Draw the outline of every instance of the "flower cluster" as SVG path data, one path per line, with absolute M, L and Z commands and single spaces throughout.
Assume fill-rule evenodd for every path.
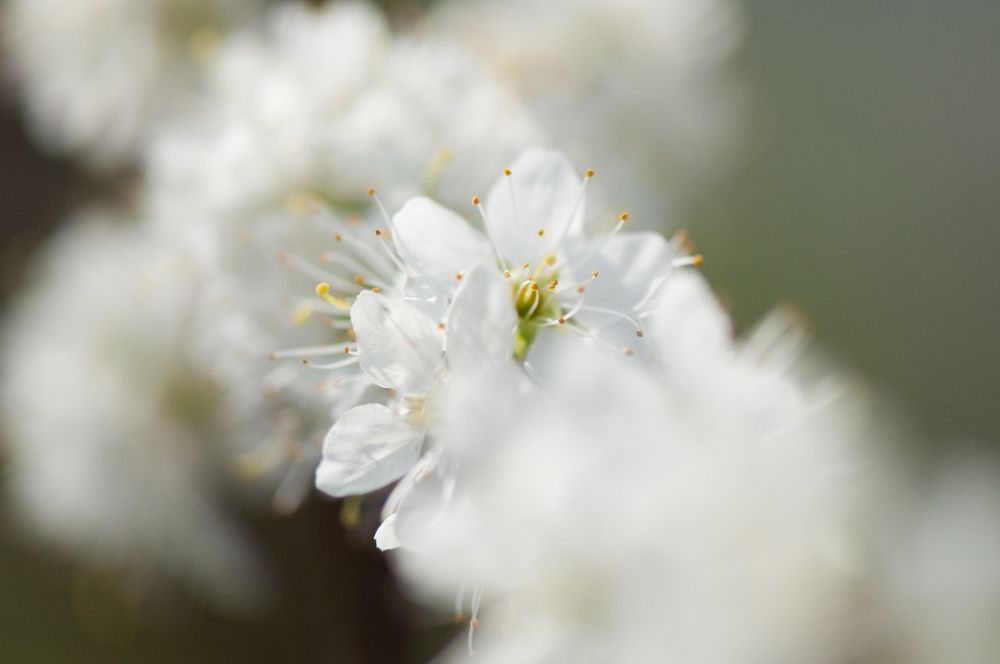
M 742 30 L 737 9 L 725 0 L 441 1 L 403 29 L 369 4 L 242 1 L 10 0 L 5 8 L 9 60 L 42 143 L 97 167 L 125 167 L 135 195 L 126 209 L 78 215 L 43 253 L 3 326 L 1 395 L 10 490 L 22 519 L 44 536 L 95 564 L 176 575 L 232 608 L 245 608 L 261 596 L 259 560 L 219 496 L 289 515 L 309 496 L 382 510 L 378 527 L 344 519 L 387 554 L 406 589 L 466 627 L 442 661 L 463 661 L 471 650 L 485 662 L 760 662 L 993 661 L 1000 649 L 990 628 L 1000 594 L 999 505 L 989 464 L 975 463 L 914 488 L 877 435 L 866 390 L 816 361 L 797 317 L 779 311 L 746 335 L 735 335 L 728 315 L 697 268 L 702 262 L 684 231 L 665 238 L 671 212 L 732 146 L 737 119 L 724 68 Z

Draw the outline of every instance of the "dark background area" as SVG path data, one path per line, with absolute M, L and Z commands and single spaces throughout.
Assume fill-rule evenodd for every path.
M 1000 38 L 1000 4 L 993 2 L 756 0 L 749 2 L 750 36 L 736 63 L 749 92 L 745 145 L 717 186 L 709 189 L 683 221 L 708 259 L 704 269 L 731 306 L 738 325 L 744 328 L 777 302 L 792 300 L 810 317 L 821 344 L 904 406 L 925 441 L 938 445 L 962 437 L 1000 441 L 1000 346 L 1000 266 L 995 255 L 1000 246 Z M 421 615 L 394 588 L 381 555 L 340 528 L 337 505 L 316 496 L 299 515 L 288 519 L 245 517 L 271 561 L 280 593 L 273 611 L 252 619 L 230 619 L 174 589 L 154 605 L 131 603 L 110 583 L 25 537 L 5 515 L 0 526 L 0 662 L 15 664 L 41 662 L 250 663 L 423 661 L 445 634 L 425 630 L 434 618 Z M 25 257 L 69 210 L 108 193 L 68 162 L 42 155 L 27 139 L 16 100 L 7 92 L 0 105 L 0 251 L 3 298 L 15 290 Z

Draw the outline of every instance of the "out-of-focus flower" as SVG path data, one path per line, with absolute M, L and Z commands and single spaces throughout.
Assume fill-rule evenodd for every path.
M 967 446 L 958 446 L 926 476 L 913 476 L 882 486 L 876 518 L 872 519 L 876 558 L 869 575 L 869 617 L 865 625 L 869 632 L 865 655 L 856 657 L 859 662 L 903 661 L 924 664 L 941 661 L 981 664 L 997 661 L 1000 656 L 1000 637 L 996 628 L 1000 615 L 1000 464 L 994 456 Z
M 860 561 L 854 538 L 854 477 L 859 459 L 853 419 L 836 402 L 840 390 L 831 385 L 805 385 L 791 378 L 784 363 L 795 351 L 764 328 L 745 343 L 733 345 L 727 318 L 697 274 L 680 272 L 667 282 L 649 335 L 655 351 L 647 366 L 565 345 L 551 363 L 557 368 L 542 390 L 514 367 L 484 379 L 452 381 L 437 431 L 441 451 L 459 471 L 448 501 L 441 501 L 440 485 L 432 481 L 406 504 L 423 523 L 419 539 L 398 554 L 402 574 L 417 590 L 439 597 L 471 598 L 475 641 L 469 642 L 483 661 L 702 662 L 788 662 L 833 660 L 848 626 Z M 703 383 L 692 387 L 677 363 L 684 359 L 707 367 Z
M 155 205 L 192 212 L 198 217 L 239 216 L 283 203 L 291 193 L 308 192 L 337 209 L 354 209 L 366 203 L 368 187 L 375 187 L 393 208 L 421 190 L 453 202 L 492 179 L 494 164 L 507 161 L 540 136 L 508 90 L 470 62 L 468 55 L 457 49 L 393 36 L 379 13 L 368 5 L 348 2 L 317 9 L 293 4 L 273 10 L 265 34 L 240 33 L 221 45 L 208 73 L 210 81 L 202 111 L 169 123 L 153 143 L 149 164 Z
M 4 8 L 4 25 L 9 57 L 29 109 L 33 130 L 41 143 L 58 151 L 76 154 L 98 167 L 118 166 L 135 158 L 154 121 L 191 103 L 199 87 L 202 66 L 222 33 L 258 20 L 263 0 L 45 0 L 10 0 Z
M 601 164 L 611 184 L 604 192 L 609 207 L 630 206 L 639 225 L 661 228 L 673 202 L 720 168 L 720 161 L 736 146 L 738 131 L 736 90 L 727 78 L 728 58 L 740 40 L 743 25 L 736 3 L 725 0 L 554 0 L 542 3 L 525 0 L 453 0 L 436 6 L 424 29 L 440 38 L 466 43 L 502 77 L 512 82 L 554 141 L 579 163 Z
M 164 125 L 151 149 L 148 209 L 156 224 L 196 245 L 213 275 L 207 299 L 204 360 L 241 401 L 246 425 L 239 465 L 247 476 L 266 476 L 279 482 L 274 501 L 281 510 L 293 508 L 309 486 L 321 439 L 331 421 L 361 401 L 384 400 L 386 394 L 365 394 L 374 384 L 350 362 L 352 354 L 324 361 L 354 340 L 346 314 L 360 290 L 376 289 L 391 296 L 404 276 L 388 253 L 388 234 L 377 238 L 370 189 L 394 204 L 422 191 L 443 195 L 480 183 L 538 134 L 517 106 L 516 99 L 453 49 L 393 38 L 379 12 L 364 4 L 336 3 L 321 9 L 293 5 L 276 8 L 264 34 L 240 34 L 221 44 L 208 72 L 210 83 L 203 109 Z M 313 295 L 316 282 L 326 283 L 324 294 Z M 317 372 L 332 360 L 339 365 L 327 373 Z
M 58 545 L 93 562 L 139 573 L 153 569 L 175 575 L 234 608 L 246 608 L 259 589 L 259 573 L 238 531 L 219 506 L 215 438 L 227 435 L 217 409 L 224 397 L 191 352 L 199 334 L 190 295 L 198 286 L 197 265 L 163 239 L 108 215 L 93 212 L 58 236 L 34 272 L 30 289 L 10 313 L 4 329 L 2 398 L 9 489 L 25 524 Z

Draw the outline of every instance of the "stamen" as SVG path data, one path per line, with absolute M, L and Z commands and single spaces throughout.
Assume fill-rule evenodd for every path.
M 357 284 L 357 275 L 370 274 L 377 272 L 369 266 L 363 264 L 344 252 L 340 251 L 331 251 L 321 254 L 320 261 L 327 265 L 337 265 L 349 271 L 356 273 L 355 280 Z M 368 276 L 364 277 L 364 281 L 387 288 L 391 288 L 381 276 L 377 274 L 374 276 Z
M 344 352 L 342 346 L 324 345 L 318 346 L 308 346 L 295 348 L 285 349 L 268 353 L 268 358 L 272 360 L 306 356 L 317 357 L 341 354 Z
M 640 324 L 633 318 L 624 313 L 614 310 L 601 307 L 589 306 L 585 306 L 580 308 L 585 311 L 590 311 L 607 315 L 629 322 L 632 326 L 636 328 L 636 336 L 641 338 L 643 335 Z
M 523 281 L 517 292 L 515 297 L 515 301 L 519 301 L 522 296 L 524 295 L 525 289 L 531 286 L 532 282 L 530 279 Z
M 530 278 L 535 281 L 540 278 L 544 268 L 554 266 L 557 260 L 554 254 L 547 254 L 538 265 Z M 523 267 L 527 268 L 528 264 L 526 263 Z
M 472 616 L 469 623 L 468 646 L 470 655 L 475 655 L 473 647 L 475 630 L 479 628 L 480 624 L 478 617 L 485 589 L 482 585 L 474 590 L 471 604 Z
M 509 194 L 512 206 L 512 210 L 514 217 L 515 227 L 519 229 L 521 228 L 521 224 L 515 191 L 512 180 L 512 172 L 509 168 L 505 168 L 503 172 L 506 177 L 508 185 Z
M 624 352 L 627 356 L 635 352 L 628 348 L 625 349 L 615 346 L 606 340 L 601 338 L 598 332 L 596 332 L 578 323 L 575 325 L 566 326 L 566 329 L 578 334 L 586 339 L 593 341 L 602 345 L 615 353 Z
M 585 172 L 585 176 L 581 183 L 577 196 L 566 220 L 563 226 L 563 231 L 558 241 L 554 247 L 557 252 L 562 246 L 571 228 L 573 220 L 585 197 L 587 186 L 590 180 L 594 175 L 594 171 L 588 168 Z
M 533 301 L 531 306 L 525 316 L 526 319 L 530 319 L 536 311 L 541 301 L 541 296 L 538 290 L 537 283 L 532 283 L 531 288 L 531 293 L 533 297 Z
M 351 357 L 333 362 L 322 364 L 310 364 L 310 367 L 319 370 L 333 370 L 357 364 L 360 360 L 354 352 Z
M 335 237 L 348 244 L 357 251 L 358 255 L 370 266 L 369 271 L 377 273 L 382 280 L 387 280 L 387 275 L 392 276 L 394 272 L 392 264 L 387 263 L 385 257 L 376 249 L 360 239 L 352 231 L 345 234 L 338 233 Z M 363 272 L 367 270 L 360 270 Z
M 577 293 L 581 295 L 585 293 L 588 284 L 595 280 L 598 275 L 598 271 L 592 271 L 590 279 L 580 283 L 570 284 L 555 291 L 555 295 L 557 296 L 561 294 L 575 289 Z
M 324 299 L 327 303 L 336 308 L 345 311 L 349 311 L 351 307 L 349 303 L 341 299 L 333 297 L 330 293 L 330 284 L 326 282 L 320 282 L 315 288 L 316 295 Z
M 615 226 L 608 233 L 596 240 L 592 249 L 581 259 L 576 264 L 582 264 L 588 261 L 601 250 L 612 237 L 620 231 L 629 218 L 628 212 L 623 212 L 619 215 L 619 219 Z
M 478 196 L 473 196 L 472 200 L 472 204 L 476 207 L 480 214 L 490 242 L 500 265 L 506 272 L 508 267 L 500 251 L 489 217 L 485 208 L 482 204 Z
M 385 236 L 381 229 L 375 229 L 374 233 L 376 237 L 380 242 L 386 253 L 399 270 L 404 274 L 408 272 L 401 258 L 397 256 L 395 252 L 386 241 Z
M 674 268 L 693 266 L 701 266 L 704 262 L 704 257 L 700 254 L 694 254 L 696 255 L 682 257 L 674 260 L 672 264 Z

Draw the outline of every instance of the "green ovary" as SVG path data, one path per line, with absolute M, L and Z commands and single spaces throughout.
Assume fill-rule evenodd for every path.
M 538 328 L 540 323 L 560 318 L 561 312 L 557 299 L 553 295 L 548 286 L 532 283 L 536 288 L 519 284 L 514 287 L 512 293 L 515 307 L 518 317 L 518 324 L 514 332 L 513 347 L 513 357 L 520 362 L 524 360 L 537 334 Z M 555 275 L 551 275 L 545 282 L 549 284 L 555 283 Z

